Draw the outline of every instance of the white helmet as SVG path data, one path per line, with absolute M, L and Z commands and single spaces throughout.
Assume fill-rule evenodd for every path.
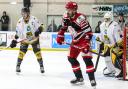
M 107 12 L 106 14 L 105 12 L 104 18 L 108 18 L 112 19 L 112 13 L 111 12 Z

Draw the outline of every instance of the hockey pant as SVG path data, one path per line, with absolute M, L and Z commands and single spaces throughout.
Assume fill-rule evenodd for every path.
M 80 63 L 78 62 L 77 58 L 80 52 L 81 52 L 83 59 L 86 65 L 86 69 L 85 67 L 87 74 L 88 72 L 89 79 L 91 80 L 95 80 L 94 73 L 94 68 L 93 63 L 91 59 L 92 59 L 92 57 L 91 53 L 86 51 L 86 53 L 83 48 L 82 50 L 81 50 L 77 48 L 71 46 L 70 49 L 69 55 L 68 56 L 68 60 L 71 65 L 73 71 L 76 78 L 83 78 L 82 72 L 80 67 Z M 89 49 L 85 49 L 86 50 L 87 50 Z
M 38 61 L 40 65 L 40 67 L 43 67 L 43 63 L 40 49 L 39 40 L 38 40 L 33 44 L 32 45 L 33 51 L 36 56 Z M 22 61 L 23 61 L 23 59 L 28 49 L 29 44 L 28 46 L 28 44 L 21 43 L 20 50 L 18 57 L 17 66 L 20 66 Z

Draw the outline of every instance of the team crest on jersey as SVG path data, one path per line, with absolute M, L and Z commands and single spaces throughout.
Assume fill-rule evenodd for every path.
M 27 26 L 27 31 L 30 31 L 31 30 L 30 26 Z

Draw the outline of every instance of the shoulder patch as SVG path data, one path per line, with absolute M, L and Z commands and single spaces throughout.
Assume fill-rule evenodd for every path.
M 82 15 L 81 15 L 77 18 L 76 22 L 77 20 L 77 23 L 79 23 L 84 20 L 85 20 L 85 17 Z

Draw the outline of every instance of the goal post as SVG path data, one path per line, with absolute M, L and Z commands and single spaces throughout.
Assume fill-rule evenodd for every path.
M 124 44 L 123 53 L 123 78 L 124 80 L 128 80 L 128 27 L 126 27 L 125 26 L 124 31 L 123 35 L 124 33 L 123 40 Z

